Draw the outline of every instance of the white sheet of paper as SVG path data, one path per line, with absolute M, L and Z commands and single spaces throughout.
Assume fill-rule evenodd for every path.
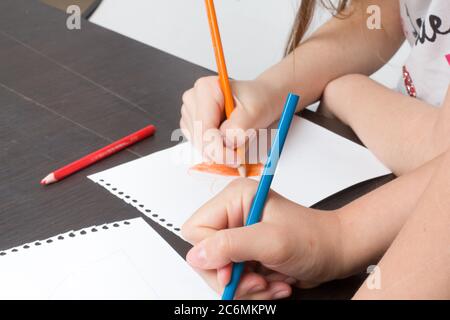
M 63 235 L 64 240 L 58 240 L 58 236 L 53 238 L 52 244 L 42 240 L 40 247 L 30 243 L 30 249 L 19 247 L 18 252 L 6 251 L 6 256 L 0 256 L 0 299 L 217 299 L 218 295 L 212 291 L 195 271 L 140 217 L 124 222 L 109 224 L 106 231 L 102 226 L 87 228 L 84 235 L 79 231 L 72 232 L 76 237 L 69 237 L 70 232 Z M 114 228 L 114 224 L 120 225 Z M 94 228 L 98 231 L 92 232 Z
M 178 234 L 183 223 L 203 204 L 224 188 L 234 178 L 189 171 L 193 164 L 200 162 L 199 156 L 190 159 L 189 155 L 196 154 L 189 143 L 184 143 L 88 177 L 93 181 L 103 186 L 112 193 L 135 207 L 140 211 L 170 230 Z M 344 189 L 363 181 L 390 173 L 390 171 L 382 164 L 365 148 L 335 134 L 302 118 L 294 117 L 284 150 L 281 156 L 272 186 L 272 189 L 289 199 L 305 206 L 310 206 Z

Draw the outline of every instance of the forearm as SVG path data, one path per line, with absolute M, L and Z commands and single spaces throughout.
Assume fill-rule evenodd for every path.
M 380 279 L 380 287 L 376 290 L 369 290 L 367 286 L 362 286 L 354 298 L 361 299 L 450 299 L 450 293 L 450 203 L 450 151 L 440 157 L 431 181 L 427 186 L 411 215 L 386 253 L 378 264 Z
M 354 73 L 370 74 L 379 69 L 397 50 L 404 39 L 398 17 L 398 1 L 384 0 L 379 0 L 374 2 L 381 7 L 383 15 L 383 28 L 379 30 L 368 30 L 366 23 L 367 18 L 365 1 L 357 1 L 355 7 L 349 9 L 352 14 L 344 19 L 334 18 L 317 30 L 311 37 L 296 48 L 291 54 L 259 76 L 256 81 L 268 90 L 268 105 L 278 108 L 274 112 L 280 115 L 283 100 L 288 92 L 293 91 L 303 96 L 298 109 L 300 109 L 318 100 L 329 82 L 344 75 Z
M 444 152 L 450 146 L 450 99 L 447 99 L 447 104 L 440 108 L 429 105 L 422 101 L 401 94 L 386 88 L 364 76 L 358 75 L 349 75 L 330 83 L 327 87 L 322 101 L 324 106 L 341 120 L 350 126 L 367 147 L 387 166 L 398 176 L 415 169 Z
M 340 242 L 337 249 L 340 254 L 339 273 L 340 277 L 345 277 L 360 271 L 365 270 L 368 266 L 377 262 L 388 248 L 414 210 L 419 200 L 440 162 L 440 157 L 433 160 L 411 173 L 403 176 L 383 186 L 340 209 L 336 213 L 340 221 Z

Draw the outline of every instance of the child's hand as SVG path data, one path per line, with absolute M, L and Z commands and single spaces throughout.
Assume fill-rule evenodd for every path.
M 185 224 L 182 229 L 183 236 L 195 246 L 187 254 L 187 261 L 198 270 L 212 288 L 221 293 L 230 279 L 232 262 L 249 261 L 247 271 L 243 274 L 235 298 L 256 299 L 278 299 L 288 297 L 291 293 L 291 285 L 296 284 L 303 287 L 310 287 L 335 278 L 339 275 L 339 236 L 339 217 L 333 212 L 322 213 L 316 210 L 305 208 L 290 201 L 273 192 L 269 194 L 266 204 L 262 221 L 250 227 L 243 227 L 258 184 L 251 179 L 238 179 L 231 183 L 226 189 L 203 206 Z
M 232 81 L 231 85 L 235 100 L 235 108 L 229 120 L 225 120 L 224 97 L 220 88 L 218 77 L 213 76 L 199 79 L 193 88 L 184 93 L 181 114 L 180 127 L 185 135 L 202 153 L 205 159 L 217 163 L 224 163 L 225 148 L 232 152 L 246 142 L 245 137 L 239 135 L 237 129 L 242 129 L 244 133 L 249 129 L 267 128 L 278 116 L 270 108 L 268 101 L 268 90 L 256 81 Z M 233 166 L 240 163 L 225 163 Z

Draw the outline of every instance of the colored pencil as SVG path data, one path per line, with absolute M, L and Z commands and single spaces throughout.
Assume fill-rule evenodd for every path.
M 209 24 L 211 35 L 216 61 L 221 89 L 224 95 L 225 107 L 225 113 L 227 118 L 230 118 L 231 114 L 234 109 L 234 100 L 229 80 L 221 38 L 219 29 L 217 19 L 215 8 L 213 0 L 205 0 Z M 245 164 L 242 164 L 238 169 L 241 176 L 246 176 L 247 169 Z M 237 152 L 241 159 L 245 160 L 245 144 L 244 147 L 237 150 Z
M 156 129 L 152 124 L 115 142 L 90 154 L 59 169 L 51 173 L 41 181 L 42 186 L 54 183 L 63 179 L 95 163 L 120 151 L 152 135 L 153 135 Z
M 289 94 L 286 101 L 283 112 L 278 125 L 278 130 L 269 153 L 268 158 L 265 164 L 263 173 L 250 209 L 248 217 L 246 222 L 246 226 L 252 225 L 260 222 L 265 204 L 279 159 L 295 112 L 299 99 L 298 95 Z M 222 296 L 222 300 L 231 300 L 233 299 L 241 277 L 244 267 L 244 262 L 234 263 L 232 269 L 231 279 L 225 288 Z M 256 242 L 258 239 L 254 239 Z

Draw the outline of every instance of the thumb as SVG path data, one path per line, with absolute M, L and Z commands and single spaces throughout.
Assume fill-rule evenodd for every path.
M 189 264 L 196 268 L 205 269 L 216 269 L 221 268 L 233 262 L 252 261 L 257 261 L 263 263 L 270 263 L 269 258 L 275 256 L 278 249 L 277 245 L 280 241 L 274 237 L 272 228 L 268 225 L 263 223 L 258 223 L 248 227 L 244 227 L 222 230 L 218 231 L 212 236 L 203 240 L 192 248 L 188 253 L 186 258 Z
M 225 145 L 230 149 L 234 149 L 238 148 L 242 146 L 248 141 L 252 139 L 256 135 L 257 121 L 254 116 L 251 115 L 248 110 L 239 105 L 232 113 L 229 119 L 226 120 L 221 124 L 220 129 L 221 133 L 224 138 Z

